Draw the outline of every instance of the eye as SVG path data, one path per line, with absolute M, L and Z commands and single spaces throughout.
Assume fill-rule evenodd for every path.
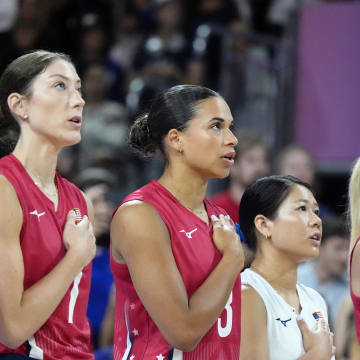
M 61 82 L 57 82 L 55 85 L 55 89 L 56 88 L 64 90 L 66 87 L 65 83 L 63 81 L 59 81 Z
M 302 211 L 306 211 L 306 206 L 304 205 L 300 206 L 297 208 L 297 210 Z
M 219 123 L 215 123 L 211 125 L 211 129 L 220 130 L 221 128 L 221 124 Z
M 82 88 L 80 87 L 76 89 L 79 93 L 82 97 Z
M 232 124 L 229 126 L 229 130 L 232 132 L 234 132 L 235 126 L 234 128 L 234 124 Z
M 319 218 L 320 216 L 320 209 L 315 209 L 314 212 Z

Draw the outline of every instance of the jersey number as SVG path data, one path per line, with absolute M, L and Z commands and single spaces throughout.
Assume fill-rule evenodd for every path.
M 226 322 L 225 327 L 222 327 L 221 322 L 221 317 L 218 318 L 218 332 L 220 337 L 227 337 L 230 333 L 232 329 L 232 320 L 233 314 L 231 306 L 232 300 L 232 292 L 231 292 L 225 307 L 226 313 Z
M 73 323 L 73 315 L 76 302 L 79 292 L 79 284 L 82 276 L 82 272 L 81 272 L 79 273 L 78 273 L 74 280 L 72 289 L 70 293 L 69 309 L 68 322 L 69 323 Z

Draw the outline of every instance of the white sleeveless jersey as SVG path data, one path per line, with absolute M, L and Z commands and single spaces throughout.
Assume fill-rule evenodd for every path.
M 267 332 L 269 351 L 269 360 L 296 360 L 305 353 L 303 345 L 301 332 L 297 324 L 296 318 L 297 314 L 294 308 L 290 306 L 264 278 L 250 269 L 246 269 L 241 275 L 241 279 L 242 285 L 249 285 L 259 294 L 263 301 L 267 312 Z M 324 300 L 318 292 L 301 284 L 297 284 L 297 293 L 298 291 L 301 307 L 301 315 L 311 330 L 315 330 L 317 319 L 322 317 L 328 322 L 327 306 Z M 331 360 L 335 360 L 334 356 Z

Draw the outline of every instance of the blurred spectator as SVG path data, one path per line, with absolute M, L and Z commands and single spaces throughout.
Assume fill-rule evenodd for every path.
M 187 30 L 188 37 L 192 39 L 192 52 L 194 56 L 202 57 L 205 63 L 206 73 L 206 80 L 205 85 L 215 90 L 219 90 L 223 51 L 223 41 L 228 28 L 232 22 L 240 20 L 240 15 L 236 6 L 233 0 L 200 0 L 186 3 L 187 14 L 189 15 Z
M 17 16 L 17 15 L 19 8 L 19 0 L 2 0 L 0 3 L 0 33 L 7 31 L 11 29 Z
M 246 187 L 259 178 L 268 175 L 269 167 L 268 150 L 263 140 L 254 134 L 248 133 L 235 134 L 238 139 L 238 144 L 236 147 L 236 155 L 235 162 L 230 171 L 229 184 L 226 190 L 214 196 L 212 200 L 214 203 L 226 210 L 226 211 L 234 222 L 239 222 L 239 204 Z
M 188 51 L 189 47 L 183 31 L 183 9 L 180 0 L 154 0 L 153 7 L 154 28 L 148 35 L 138 49 L 134 61 L 134 68 L 136 72 L 136 77 L 141 78 L 145 85 L 146 89 L 146 98 L 142 102 L 146 102 L 158 92 L 177 84 L 182 80 L 185 66 L 188 58 Z
M 357 340 L 355 328 L 354 323 L 354 311 L 353 304 L 350 297 L 347 297 L 344 301 L 339 308 L 339 312 L 337 315 L 337 320 L 335 326 L 334 332 L 335 336 L 334 340 L 334 344 L 336 347 L 336 360 L 360 360 L 360 345 Z
M 237 223 L 239 222 L 239 204 L 246 187 L 259 178 L 268 175 L 269 167 L 269 159 L 268 150 L 264 142 L 254 134 L 246 133 L 235 134 L 238 139 L 238 144 L 236 147 L 236 155 L 235 162 L 230 171 L 230 173 L 228 189 L 216 195 L 211 199 L 214 203 L 224 209 L 230 216 L 233 221 Z M 244 243 L 245 259 L 245 268 L 251 265 L 254 255 Z
M 79 168 L 84 169 L 90 166 L 99 165 L 101 166 L 106 164 L 115 171 L 118 165 L 122 164 L 129 157 L 121 155 L 127 153 L 127 144 L 126 140 L 128 124 L 128 116 L 126 108 L 114 101 L 107 100 L 107 95 L 109 87 L 109 74 L 106 67 L 101 64 L 95 63 L 88 66 L 84 72 L 82 86 L 86 105 L 83 112 L 82 140 L 78 147 L 79 163 Z
M 318 291 L 324 298 L 328 305 L 329 321 L 330 326 L 334 329 L 336 317 L 340 310 L 341 305 L 345 298 L 349 296 L 349 281 L 347 271 L 347 266 L 350 236 L 349 232 L 343 219 L 338 217 L 328 216 L 323 219 L 323 231 L 319 255 L 316 259 L 301 264 L 298 271 L 298 281 Z
M 84 191 L 88 199 L 90 199 L 93 205 L 95 222 L 94 231 L 96 237 L 97 249 L 97 253 L 93 261 L 91 286 L 87 314 L 91 328 L 92 338 L 94 349 L 97 349 L 99 345 L 99 335 L 101 331 L 101 326 L 110 297 L 110 293 L 113 282 L 113 278 L 110 269 L 109 260 L 110 256 L 109 251 L 109 246 L 110 240 L 109 236 L 111 215 L 114 209 L 114 202 L 109 199 L 110 189 L 115 186 L 116 180 L 110 172 L 102 168 L 89 168 L 79 173 L 75 180 L 77 185 Z
M 87 13 L 82 17 L 81 22 L 82 29 L 77 53 L 75 58 L 81 77 L 83 77 L 85 72 L 90 65 L 94 63 L 102 64 L 106 68 L 107 80 L 107 87 L 105 95 L 106 99 L 117 101 L 123 100 L 124 94 L 123 85 L 124 79 L 124 73 L 121 67 L 110 58 L 109 53 L 112 37 L 107 33 L 103 18 L 102 20 L 96 13 Z
M 297 144 L 290 144 L 281 150 L 275 159 L 274 164 L 274 173 L 281 175 L 290 175 L 294 176 L 307 183 L 311 185 L 315 194 L 319 197 L 316 181 L 316 173 L 314 160 L 311 154 L 308 150 L 301 146 Z M 321 203 L 319 203 L 320 211 L 320 215 L 323 216 L 330 215 L 332 212 L 328 207 Z
M 110 50 L 110 58 L 115 62 L 120 65 L 127 74 L 128 79 L 133 78 L 133 63 L 136 52 L 148 31 L 151 23 L 150 16 L 151 12 L 149 9 L 149 0 L 124 0 L 117 3 L 118 7 L 118 19 L 115 34 L 115 41 Z
M 204 61 L 200 58 L 198 58 L 194 57 L 189 59 L 186 65 L 183 84 L 205 86 L 206 78 L 206 65 Z
M 0 42 L 7 45 L 2 47 L 0 57 L 0 73 L 2 73 L 6 66 L 15 58 L 32 49 L 56 50 L 56 44 L 57 44 L 55 35 L 51 28 L 47 28 L 48 24 L 48 9 L 46 1 L 42 0 L 20 0 L 18 11 L 13 27 L 7 31 L 0 33 Z

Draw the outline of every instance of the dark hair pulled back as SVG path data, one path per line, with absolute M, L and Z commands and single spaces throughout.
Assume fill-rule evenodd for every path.
M 136 150 L 146 156 L 152 155 L 159 149 L 166 160 L 166 156 L 163 141 L 169 130 L 174 129 L 182 130 L 186 128 L 188 122 L 196 115 L 197 109 L 197 105 L 203 100 L 213 97 L 220 97 L 218 93 L 205 87 L 193 85 L 177 85 L 157 95 L 153 101 L 148 112 L 138 117 L 130 128 L 129 137 L 129 144 Z
M 8 106 L 8 96 L 13 93 L 18 93 L 24 96 L 30 97 L 32 93 L 32 84 L 36 76 L 45 71 L 48 66 L 56 60 L 63 60 L 72 63 L 69 56 L 61 53 L 51 52 L 43 50 L 35 50 L 19 57 L 12 61 L 5 69 L 0 79 L 0 150 L 3 155 L 10 153 L 13 149 L 17 141 L 20 130 L 18 123 L 12 114 Z
M 239 209 L 239 220 L 241 229 L 244 234 L 248 247 L 255 251 L 257 248 L 257 243 L 256 230 L 254 221 L 256 216 L 261 214 L 272 220 L 277 216 L 277 212 L 282 203 L 287 197 L 295 185 L 300 185 L 305 187 L 311 191 L 310 185 L 292 176 L 283 176 L 275 175 L 259 179 L 247 187 L 241 199 Z

